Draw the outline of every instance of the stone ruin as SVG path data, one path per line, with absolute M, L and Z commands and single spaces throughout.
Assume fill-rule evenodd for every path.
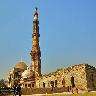
M 96 86 L 96 68 L 90 65 L 86 64 L 77 64 L 79 65 L 75 65 L 71 67 L 59 69 L 55 72 L 54 72 L 47 74 L 41 76 L 36 78 L 36 88 L 51 88 L 53 85 L 54 89 L 56 87 L 60 88 L 61 87 L 67 87 L 69 92 L 70 91 L 71 91 L 73 87 L 75 87 L 79 89 L 80 90 L 95 90 Z

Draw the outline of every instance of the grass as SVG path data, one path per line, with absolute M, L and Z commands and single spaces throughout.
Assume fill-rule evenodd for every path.
M 85 92 L 87 93 L 83 93 L 73 94 L 58 94 L 46 95 L 48 94 L 42 96 L 96 96 L 96 92 Z
M 62 93 L 58 94 L 60 93 L 56 94 L 51 94 L 53 95 L 50 94 L 46 95 L 48 94 L 44 95 L 39 95 L 42 96 L 96 96 L 96 92 L 87 92 L 85 93 L 73 94 L 64 94 Z M 14 96 L 12 95 L 7 95 L 8 96 Z M 4 95 L 0 95 L 0 96 L 4 96 Z M 32 96 L 34 96 L 33 94 Z M 39 96 L 38 94 L 37 96 Z M 21 96 L 22 96 L 22 95 L 21 94 Z M 30 94 L 30 96 L 31 96 L 31 95 Z M 5 96 L 6 96 L 6 95 L 5 95 Z

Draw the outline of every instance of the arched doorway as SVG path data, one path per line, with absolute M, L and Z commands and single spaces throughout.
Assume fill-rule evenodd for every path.
M 57 87 L 57 80 L 55 80 L 55 87 Z
M 43 88 L 45 88 L 45 83 L 43 81 Z
M 63 77 L 62 84 L 64 88 L 65 86 L 65 79 Z
M 73 75 L 71 78 L 71 82 L 72 88 L 75 87 L 74 79 Z
M 51 91 L 53 91 L 54 87 L 54 81 L 51 81 L 51 87 L 52 87 Z

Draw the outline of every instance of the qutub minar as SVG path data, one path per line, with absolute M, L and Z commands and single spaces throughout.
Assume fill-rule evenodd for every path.
M 38 16 L 37 7 L 34 14 L 33 27 L 33 29 L 32 40 L 33 38 L 32 43 L 32 50 L 30 54 L 31 55 L 31 59 L 32 69 L 35 73 L 35 76 L 40 76 L 41 74 L 41 61 L 40 56 L 41 58 L 41 53 L 39 43 L 39 36 L 40 38 L 39 29 L 39 23 Z
M 73 87 L 78 88 L 78 90 L 92 90 L 96 89 L 96 68 L 90 65 L 86 64 L 77 64 L 73 66 L 67 68 L 63 68 L 56 70 L 58 71 L 53 72 L 43 75 L 41 73 L 41 53 L 39 43 L 39 36 L 40 38 L 39 30 L 39 26 L 38 11 L 36 7 L 35 10 L 33 22 L 33 26 L 32 41 L 32 49 L 30 53 L 31 57 L 31 65 L 29 68 L 22 60 L 17 64 L 16 64 L 14 68 L 11 70 L 10 71 L 8 75 L 8 87 L 12 87 L 17 84 L 21 84 L 21 87 L 24 88 L 52 88 L 50 87 L 58 88 L 62 88 L 69 89 L 66 91 L 70 91 Z

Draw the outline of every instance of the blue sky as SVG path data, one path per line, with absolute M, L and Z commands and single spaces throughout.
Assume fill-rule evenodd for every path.
M 21 56 L 22 57 L 26 64 L 30 65 L 30 56 L 29 54 L 31 49 L 32 43 L 32 23 L 34 11 L 34 9 L 37 5 L 39 13 L 40 29 L 40 43 L 42 58 L 41 56 L 42 62 L 42 74 L 54 71 L 58 68 L 70 66 L 81 63 L 87 63 L 92 65 L 95 66 L 96 62 L 96 0 L 0 0 L 0 76 L 4 77 L 5 79 L 7 75 L 9 70 L 13 68 L 20 60 Z

